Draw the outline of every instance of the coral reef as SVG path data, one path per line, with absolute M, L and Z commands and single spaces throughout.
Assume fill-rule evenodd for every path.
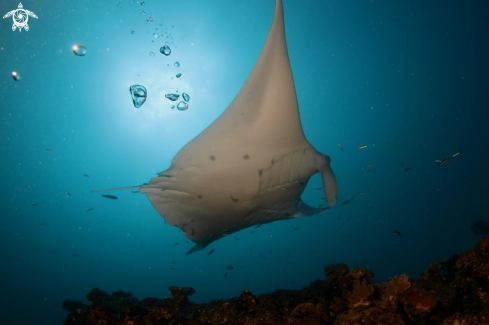
M 93 303 L 88 306 L 78 301 L 66 300 L 61 307 L 70 313 L 65 321 L 64 325 L 90 325 L 183 324 L 192 325 L 215 324 L 371 324 L 489 324 L 489 247 L 479 242 L 472 251 L 467 251 L 461 256 L 455 255 L 444 263 L 435 262 L 416 280 L 410 279 L 405 274 L 391 278 L 388 283 L 380 282 L 371 283 L 374 273 L 366 268 L 349 269 L 346 264 L 333 264 L 325 267 L 326 281 L 316 280 L 309 286 L 299 291 L 277 290 L 275 292 L 256 296 L 245 289 L 239 297 L 226 300 L 219 300 L 201 304 L 194 304 L 187 298 L 196 291 L 191 288 L 169 287 L 172 297 L 163 299 L 149 298 L 139 301 L 130 294 L 119 291 L 110 295 L 98 289 L 93 289 L 86 298 Z

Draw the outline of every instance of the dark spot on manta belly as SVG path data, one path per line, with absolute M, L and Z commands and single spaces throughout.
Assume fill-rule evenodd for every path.
M 201 199 L 202 197 L 202 195 L 198 195 L 198 198 Z
M 243 157 L 243 159 L 247 160 L 251 158 L 250 157 L 248 154 L 245 154 Z
M 237 203 L 238 201 L 239 203 L 239 199 L 232 198 L 234 197 L 231 195 L 230 196 L 233 202 Z
M 215 156 L 211 155 L 209 158 L 213 161 L 215 161 L 216 160 Z

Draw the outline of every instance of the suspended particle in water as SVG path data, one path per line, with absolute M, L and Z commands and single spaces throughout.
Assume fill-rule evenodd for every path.
M 190 97 L 187 93 L 182 93 L 183 100 L 184 99 L 187 103 L 189 101 Z
M 178 110 L 183 111 L 187 110 L 188 108 L 188 104 L 182 101 L 178 103 L 177 108 Z
M 139 0 L 135 0 L 135 3 L 139 3 Z
M 145 12 L 143 11 L 140 12 L 142 13 L 140 14 L 145 15 Z
M 131 31 L 131 34 L 134 34 L 135 32 L 136 31 Z
M 159 37 L 160 36 L 156 33 L 154 33 L 153 36 L 155 39 Z
M 166 45 L 162 46 L 160 49 L 160 53 L 164 54 L 166 56 L 170 55 L 171 51 L 170 47 Z
M 155 53 L 151 51 L 149 54 L 151 54 L 149 55 L 154 57 L 155 55 Z
M 174 109 L 175 107 L 175 105 L 171 105 L 171 109 Z
M 179 62 L 175 62 L 174 65 L 176 67 L 180 67 L 180 63 Z
M 180 78 L 181 77 L 181 73 L 178 73 L 176 76 L 176 78 Z
M 143 6 L 144 6 L 145 2 L 144 4 L 144 0 L 143 2 L 142 0 L 140 4 Z
M 149 21 L 152 22 L 153 22 L 153 18 L 151 17 L 149 17 Z
M 74 54 L 78 56 L 84 56 L 86 53 L 86 48 L 84 46 L 78 45 L 74 45 L 72 49 Z
M 12 77 L 14 81 L 18 81 L 20 78 L 20 77 L 16 71 L 12 71 L 14 72 L 11 72 Z
M 166 94 L 165 97 L 172 101 L 174 101 L 178 100 L 179 96 L 178 94 Z
M 132 85 L 129 90 L 131 94 L 134 106 L 137 108 L 141 107 L 144 102 L 146 101 L 147 95 L 147 91 L 145 87 L 140 85 Z

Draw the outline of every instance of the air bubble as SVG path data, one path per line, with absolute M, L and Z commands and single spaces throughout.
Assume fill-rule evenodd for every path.
M 72 49 L 74 54 L 78 56 L 83 56 L 85 55 L 87 50 L 86 49 L 84 46 L 78 45 L 74 45 Z
M 170 47 L 166 45 L 164 45 L 164 46 L 160 48 L 160 53 L 161 53 L 167 56 L 170 55 L 171 51 Z
M 190 97 L 187 93 L 182 93 L 183 100 L 184 99 L 187 103 L 189 101 Z
M 166 94 L 165 97 L 172 101 L 174 101 L 178 100 L 179 96 L 178 94 Z
M 178 110 L 183 111 L 187 110 L 188 108 L 188 104 L 182 101 L 178 103 L 177 108 Z
M 130 91 L 132 98 L 134 106 L 137 108 L 141 107 L 142 105 L 146 100 L 147 96 L 147 92 L 145 87 L 140 85 L 132 85 L 134 86 L 130 86 Z

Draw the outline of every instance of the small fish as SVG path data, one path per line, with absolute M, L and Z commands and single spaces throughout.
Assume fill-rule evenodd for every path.
M 454 157 L 458 156 L 461 152 L 458 152 L 454 154 L 451 156 Z
M 342 206 L 350 203 L 350 201 L 346 201 L 341 204 L 339 205 Z
M 88 177 L 90 176 L 86 174 L 82 174 L 86 177 Z
M 447 158 L 445 159 L 438 164 L 438 166 L 440 166 L 444 164 L 450 160 L 450 158 Z
M 26 185 L 25 188 L 27 188 L 31 187 L 31 185 Z
M 249 232 L 252 233 L 256 233 L 253 231 Z
M 232 198 L 234 197 L 232 195 L 228 195 L 231 197 L 232 201 L 236 203 L 239 202 L 239 199 Z
M 46 151 L 51 152 L 53 151 L 50 149 L 45 149 Z
M 170 268 L 173 270 L 175 270 L 175 268 Z
M 78 257 L 79 255 L 80 254 L 76 254 L 72 255 L 72 257 Z
M 367 145 L 363 145 L 357 148 L 357 150 L 363 149 L 368 147 L 367 146 Z
M 338 229 L 340 230 L 345 226 L 343 225 Z
M 173 265 L 177 262 L 175 260 L 171 265 Z
M 262 224 L 258 224 L 260 225 L 255 226 L 255 228 L 258 228 L 262 226 Z
M 350 199 L 351 202 L 354 198 L 354 197 L 353 195 Z
M 363 195 L 363 192 L 359 192 L 359 193 L 355 195 L 357 196 Z
M 216 249 L 212 249 L 208 254 L 208 256 L 212 254 L 215 250 Z
M 290 189 L 286 187 L 282 187 L 282 190 L 288 190 Z
M 393 233 L 401 237 L 402 239 L 403 237 L 403 236 L 400 232 L 394 231 Z
M 227 269 L 231 270 L 235 268 L 232 266 L 227 266 Z
M 316 190 L 320 190 L 324 188 L 321 187 L 320 188 L 316 188 Z
M 37 206 L 39 204 L 33 203 L 35 204 L 31 204 L 31 206 Z
M 60 207 L 61 210 L 62 206 L 62 204 Z
M 294 231 L 299 229 L 301 227 L 296 227 L 294 230 Z
M 344 152 L 344 151 L 341 144 L 339 142 L 338 145 L 342 152 Z
M 69 196 L 71 196 L 71 194 L 67 191 L 64 192 Z
M 180 243 L 177 242 L 172 245 L 173 246 L 178 245 Z
M 133 190 L 135 191 L 131 191 L 131 193 L 139 193 L 139 190 Z
M 436 163 L 439 163 L 443 161 L 436 159 L 438 160 L 435 160 Z
M 182 240 L 188 244 L 190 243 L 184 239 Z
M 46 225 L 46 223 L 42 223 L 39 225 L 43 225 L 41 226 Z
M 91 208 L 87 210 L 87 212 L 93 210 L 95 208 Z
M 228 273 L 226 272 L 224 276 L 224 279 L 223 280 L 226 278 Z
M 323 204 L 321 204 L 317 207 L 320 208 L 325 205 Z
M 372 163 L 371 163 L 366 166 L 367 169 L 372 166 Z
M 366 232 L 366 230 L 365 226 L 363 226 L 364 232 Z
M 407 168 L 403 171 L 406 172 L 411 170 L 411 168 Z
M 237 240 L 239 239 L 235 236 L 232 236 Z
M 118 197 L 111 195 L 102 195 L 103 197 L 114 200 L 118 199 Z

